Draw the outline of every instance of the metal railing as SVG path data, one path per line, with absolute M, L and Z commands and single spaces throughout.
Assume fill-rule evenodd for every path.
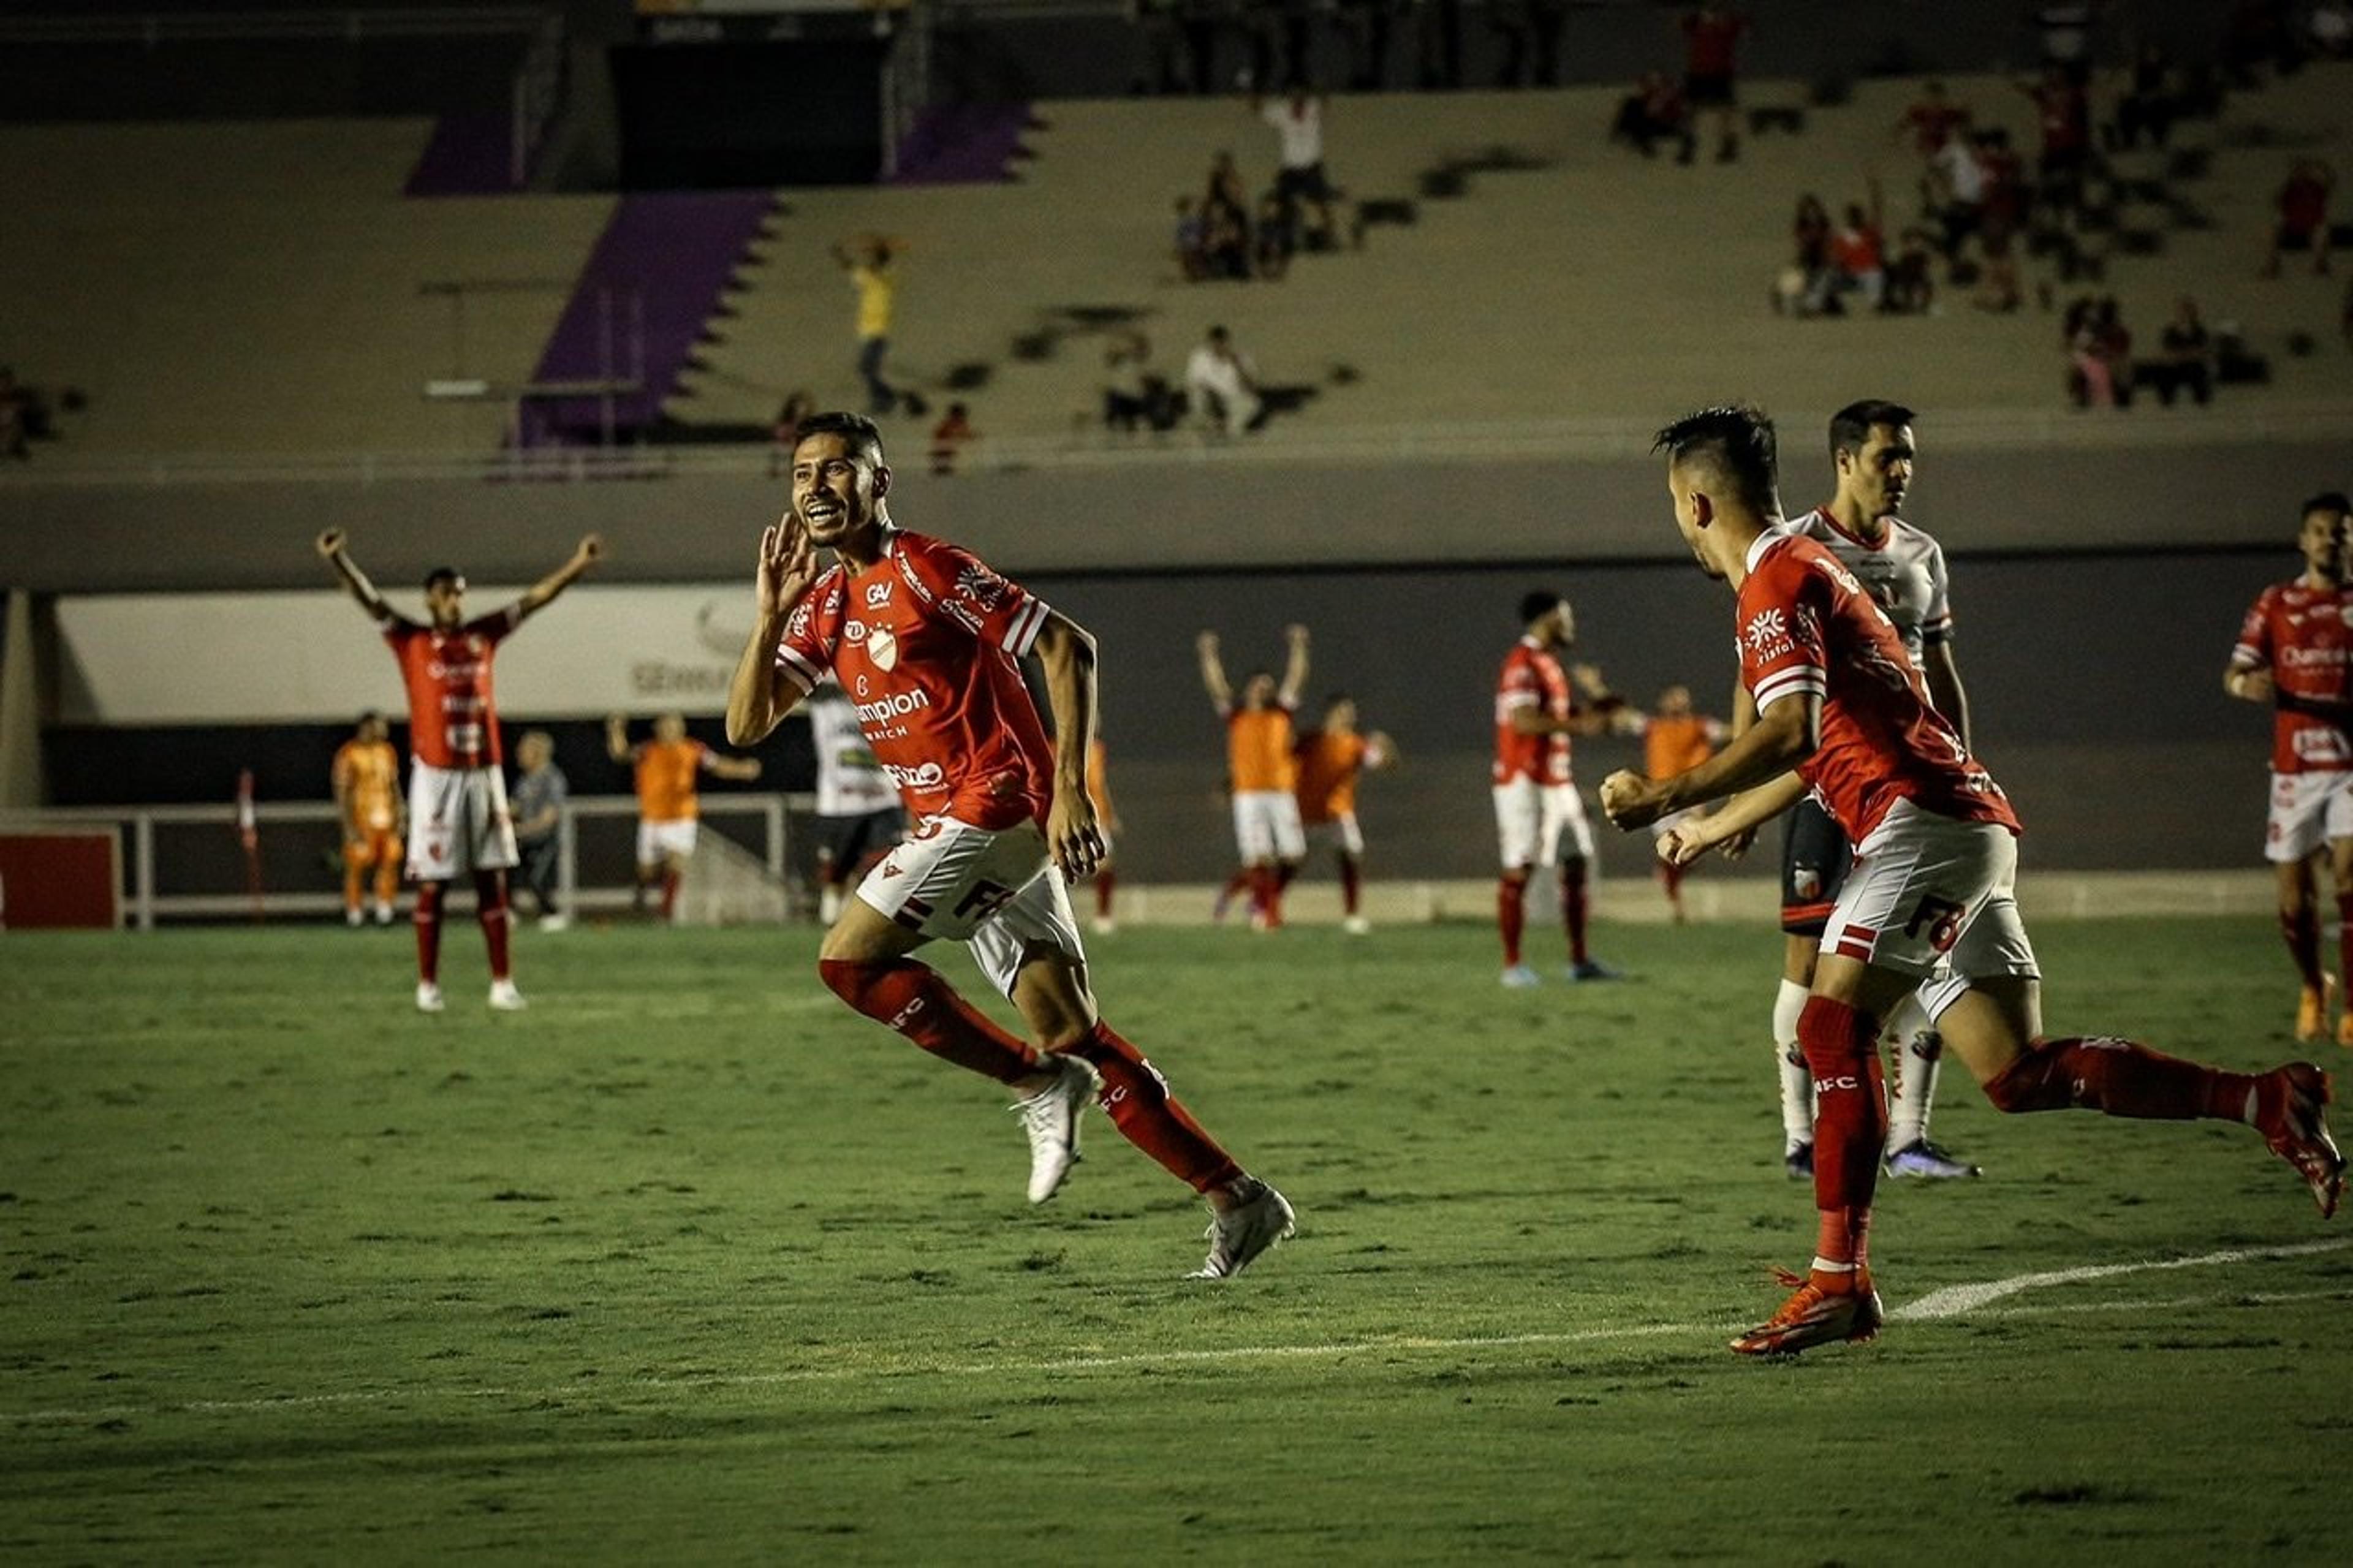
M 127 929 L 153 931 L 161 919 L 208 919 L 330 914 L 343 907 L 340 890 L 277 889 L 261 891 L 160 892 L 156 828 L 174 825 L 216 826 L 227 840 L 237 833 L 237 807 L 226 801 L 218 805 L 57 807 L 0 813 L 0 831 L 81 826 L 112 828 L 125 850 L 119 858 L 128 882 L 121 890 L 121 924 Z M 583 884 L 578 874 L 577 824 L 587 819 L 635 818 L 639 808 L 633 795 L 572 796 L 559 821 L 558 889 L 563 908 L 596 910 L 627 908 L 634 891 L 628 883 Z M 816 798 L 807 793 L 749 792 L 705 797 L 702 804 L 702 821 L 753 816 L 760 821 L 760 855 L 769 876 L 782 883 L 787 876 L 787 814 L 812 812 Z M 257 829 L 266 837 L 271 825 L 332 824 L 340 820 L 336 806 L 327 801 L 262 803 L 256 807 Z

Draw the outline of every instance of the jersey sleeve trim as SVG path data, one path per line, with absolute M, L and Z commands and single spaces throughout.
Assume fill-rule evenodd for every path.
M 1810 693 L 1818 697 L 1827 697 L 1827 675 L 1820 668 L 1799 666 L 1769 674 L 1759 680 L 1754 691 L 1755 705 L 1760 714 L 1772 704 L 1785 698 Z
M 1001 644 L 1003 650 L 1018 658 L 1028 655 L 1050 610 L 1046 602 L 1033 597 L 1023 609 L 1016 615 Z
M 820 681 L 824 672 L 807 658 L 787 644 L 779 642 L 774 667 L 798 681 L 804 696 Z

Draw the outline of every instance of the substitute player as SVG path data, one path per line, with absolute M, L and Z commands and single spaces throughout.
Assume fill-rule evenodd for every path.
M 839 917 L 844 898 L 881 858 L 904 837 L 905 822 L 896 789 L 863 736 L 852 702 L 836 681 L 827 679 L 815 689 L 807 702 L 816 761 L 816 847 L 820 919 L 828 925 Z
M 2348 497 L 2331 491 L 2305 502 L 2298 539 L 2306 567 L 2295 579 L 2265 589 L 2247 613 L 2222 679 L 2229 695 L 2274 708 L 2274 742 L 2265 856 L 2275 870 L 2280 923 L 2301 984 L 2294 1030 L 2301 1042 L 2319 1038 L 2327 1030 L 2327 979 L 2323 970 L 2311 860 L 2327 847 L 2341 925 L 2339 962 L 2348 987 L 2353 987 L 2353 592 L 2348 588 Z M 2337 1043 L 2353 1047 L 2353 1012 L 2337 1024 Z
M 699 774 L 707 773 L 715 777 L 747 782 L 760 776 L 759 761 L 727 757 L 689 736 L 684 714 L 671 711 L 656 717 L 652 737 L 632 745 L 628 739 L 626 716 L 613 713 L 607 720 L 607 749 L 612 761 L 631 765 L 639 808 L 633 908 L 642 913 L 649 896 L 658 890 L 659 919 L 674 922 L 683 874 L 694 853 L 699 833 Z
M 1351 934 L 1366 934 L 1371 927 L 1360 909 L 1365 842 L 1355 809 L 1357 783 L 1363 773 L 1384 771 L 1398 760 L 1395 744 L 1385 732 L 1360 733 L 1357 703 L 1344 692 L 1330 696 L 1319 726 L 1298 742 L 1295 795 L 1307 846 L 1328 846 L 1335 852 L 1342 886 L 1345 930 Z
M 2038 969 L 2013 893 L 2019 821 L 2000 789 L 1934 704 L 1894 625 L 1858 579 L 1824 547 L 1781 526 L 1771 421 L 1751 407 L 1718 407 L 1686 416 L 1660 432 L 1677 527 L 1704 573 L 1733 586 L 1742 684 L 1754 699 L 1757 721 L 1709 763 L 1663 782 L 1620 771 L 1603 781 L 1600 802 L 1613 823 L 1636 829 L 1668 813 L 1732 795 L 1731 805 L 1672 832 L 1661 851 L 1685 859 L 1782 810 L 1809 789 L 1821 797 L 1857 847 L 1857 858 L 1831 916 L 1799 1030 L 1819 1101 L 1814 1182 L 1820 1225 L 1813 1267 L 1771 1319 L 1732 1342 L 1742 1354 L 1781 1353 L 1875 1335 L 1884 1319 L 1866 1247 L 1885 1121 L 1875 1037 L 1886 1015 L 1928 979 L 1928 1012 L 1997 1108 L 2010 1113 L 2075 1107 L 2135 1118 L 2250 1121 L 2306 1184 L 2324 1217 L 2335 1212 L 2346 1165 L 2326 1125 L 2330 1079 L 2309 1062 L 2248 1076 L 2170 1058 L 2118 1037 L 2042 1037 Z
M 361 715 L 353 737 L 339 746 L 331 764 L 331 781 L 343 832 L 343 900 L 346 924 L 358 928 L 364 921 L 362 889 L 371 869 L 374 874 L 374 916 L 380 926 L 392 922 L 400 866 L 398 761 L 384 715 L 372 710 Z
M 1730 727 L 1721 719 L 1696 712 L 1688 686 L 1673 685 L 1662 689 L 1654 710 L 1647 715 L 1628 713 L 1622 727 L 1644 741 L 1644 775 L 1653 779 L 1667 778 L 1705 762 L 1730 734 Z M 1689 923 L 1681 889 L 1689 867 L 1661 858 L 1656 860 L 1660 883 L 1669 904 L 1673 924 Z M 1654 836 L 1662 837 L 1687 818 L 1683 813 L 1651 825 Z
M 470 621 L 464 615 L 465 579 L 454 567 L 436 567 L 423 580 L 428 621 L 421 625 L 395 612 L 349 555 L 343 531 L 332 528 L 319 535 L 315 545 L 353 598 L 379 625 L 401 668 L 407 690 L 412 758 L 408 807 L 407 872 L 419 884 L 415 906 L 418 976 L 415 1003 L 420 1011 L 439 1012 L 444 1005 L 438 973 L 443 889 L 462 871 L 472 875 L 492 980 L 488 999 L 494 1009 L 519 1010 L 526 1005 L 511 977 L 507 871 L 518 859 L 501 767 L 501 749 L 492 690 L 491 663 L 500 642 L 592 567 L 604 553 L 599 536 L 586 535 L 569 559 L 510 605 Z
M 761 541 L 755 580 L 757 621 L 731 685 L 727 735 L 739 747 L 758 742 L 830 670 L 856 700 L 862 730 L 918 826 L 850 899 L 820 948 L 819 976 L 847 1004 L 952 1063 L 1011 1087 L 1031 1146 L 1030 1202 L 1050 1198 L 1078 1156 L 1080 1113 L 1100 1074 L 1100 1104 L 1122 1135 L 1205 1197 L 1213 1211 L 1209 1251 L 1196 1278 L 1229 1278 L 1293 1229 L 1293 1208 L 1275 1189 L 1248 1173 L 1182 1109 L 1157 1069 L 1098 1016 L 1065 881 L 1091 872 L 1103 849 L 1086 785 L 1084 757 L 1096 723 L 1095 642 L 1083 629 L 954 544 L 897 528 L 888 514 L 892 478 L 874 424 L 861 416 L 826 413 L 804 424 L 793 456 L 791 507 Z M 910 953 L 934 938 L 962 942 L 1023 1016 L 1035 1047 L 1002 1031 Z M 1035 654 L 1062 745 L 1049 741 L 1017 661 Z
M 1295 713 L 1309 672 L 1309 632 L 1296 624 L 1286 628 L 1287 658 L 1281 683 L 1268 671 L 1253 670 L 1246 679 L 1239 700 L 1227 680 L 1216 632 L 1204 630 L 1196 640 L 1202 681 L 1228 731 L 1229 782 L 1238 853 L 1251 889 L 1254 928 L 1270 931 L 1282 925 L 1282 897 L 1305 854 L 1305 841 L 1296 797 Z
M 1938 542 L 1899 514 L 1917 472 L 1913 410 L 1886 400 L 1863 400 L 1834 414 L 1828 431 L 1836 487 L 1831 500 L 1784 525 L 1829 549 L 1883 610 L 1921 673 L 1930 700 L 1967 745 L 1971 738 L 1968 699 L 1955 660 L 1947 570 Z M 1801 800 L 1785 820 L 1782 874 L 1783 972 L 1772 1016 L 1785 1136 L 1784 1163 L 1792 1178 L 1810 1175 L 1813 1141 L 1812 1089 L 1795 1029 L 1806 1003 L 1822 931 L 1852 861 L 1852 846 L 1827 810 L 1811 798 Z M 1927 1131 L 1944 1045 L 1918 1005 L 1908 1005 L 1889 1018 L 1885 1034 L 1897 1066 L 1885 1161 L 1892 1174 L 1929 1179 L 1971 1178 L 1981 1173 L 1930 1141 Z M 1743 694 L 1738 721 L 1745 726 L 1754 709 Z
M 1539 975 L 1522 957 L 1525 892 L 1538 866 L 1556 867 L 1572 979 L 1581 982 L 1615 979 L 1619 972 L 1591 958 L 1588 942 L 1589 867 L 1594 852 L 1592 835 L 1571 771 L 1570 736 L 1600 732 L 1623 702 L 1606 689 L 1594 666 L 1564 667 L 1560 655 L 1575 642 L 1575 612 L 1563 597 L 1548 590 L 1529 593 L 1520 603 L 1523 635 L 1502 664 L 1494 706 L 1495 742 L 1493 784 L 1502 867 L 1497 906 L 1504 962 L 1501 982 L 1511 988 L 1540 984 Z

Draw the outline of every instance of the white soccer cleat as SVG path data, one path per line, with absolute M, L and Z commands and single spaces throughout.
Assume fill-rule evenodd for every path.
M 1206 1233 L 1211 1247 L 1202 1267 L 1187 1276 L 1191 1279 L 1219 1279 L 1238 1274 L 1260 1255 L 1295 1233 L 1295 1212 L 1286 1199 L 1271 1186 L 1261 1182 L 1254 1194 L 1231 1209 L 1216 1212 Z
M 488 996 L 488 1004 L 493 1010 L 507 1011 L 522 1011 L 529 1004 L 511 979 L 492 981 Z
M 1536 971 L 1524 963 L 1508 966 L 1501 973 L 1500 983 L 1505 988 L 1518 989 L 1536 987 L 1541 984 L 1541 979 Z
M 1057 1193 L 1071 1167 L 1079 1159 L 1080 1121 L 1085 1104 L 1097 1088 L 1093 1073 L 1083 1062 L 1065 1055 L 1058 1058 L 1057 1080 L 1040 1092 L 1008 1108 L 1019 1115 L 1030 1146 L 1031 1168 L 1027 1191 L 1029 1203 L 1041 1204 Z
M 543 915 L 537 922 L 541 931 L 558 932 L 570 929 L 572 921 L 568 914 L 559 912 Z
M 437 1014 L 444 1010 L 444 1001 L 441 990 L 436 982 L 419 981 L 416 990 L 416 1005 L 418 1011 L 429 1014 Z
M 1347 916 L 1344 921 L 1344 930 L 1348 934 L 1359 936 L 1368 934 L 1372 929 L 1369 921 L 1362 914 Z
M 356 906 L 346 907 L 345 913 L 346 925 L 355 929 L 363 925 L 363 913 L 360 908 Z
M 1117 927 L 1115 920 L 1106 917 L 1096 917 L 1092 923 L 1092 930 L 1094 935 L 1108 936 L 1116 934 Z
M 379 903 L 375 906 L 375 923 L 380 926 L 388 926 L 393 922 L 395 916 L 395 909 L 391 903 Z

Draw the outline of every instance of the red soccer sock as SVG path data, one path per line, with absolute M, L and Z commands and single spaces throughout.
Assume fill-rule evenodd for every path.
M 1281 904 L 1283 881 L 1279 865 L 1268 864 L 1257 868 L 1254 874 L 1254 905 L 1266 928 L 1271 929 L 1282 924 Z
M 1799 1019 L 1799 1036 L 1813 1081 L 1816 1100 L 1814 1157 L 1815 1195 L 1821 1220 L 1819 1258 L 1827 1262 L 1860 1266 L 1885 1135 L 1885 1109 L 1874 1019 L 1846 1004 L 1816 994 L 1809 999 Z
M 2081 1107 L 2114 1116 L 2139 1119 L 2251 1121 L 2257 1078 L 2163 1055 L 2136 1042 L 2112 1037 L 2073 1037 L 2036 1042 L 1984 1088 L 1996 1108 L 2012 1113 Z
M 1518 967 L 1522 962 L 1522 941 L 1525 917 L 1524 895 L 1527 879 L 1524 871 L 1504 874 L 1499 880 L 1497 895 L 1497 917 L 1505 968 Z
M 1339 869 L 1345 914 L 1353 917 L 1359 912 L 1361 891 L 1361 868 L 1358 862 L 1351 856 L 1342 856 Z
M 1560 873 L 1560 892 L 1563 921 L 1572 962 L 1585 963 L 1588 958 L 1588 887 L 1586 863 L 1580 859 L 1563 863 Z
M 2339 945 L 2339 972 L 2344 980 L 2347 995 L 2353 996 L 2353 893 L 2340 892 L 2337 900 L 2340 921 Z
M 1107 921 L 1112 919 L 1116 881 L 1116 872 L 1107 867 L 1096 872 L 1094 879 L 1097 919 Z
M 1242 1170 L 1170 1094 L 1165 1079 L 1136 1047 L 1098 1020 L 1086 1036 L 1066 1051 L 1092 1067 L 1103 1083 L 1098 1101 L 1116 1130 L 1137 1148 L 1197 1191 L 1205 1192 L 1240 1178 Z
M 1028 1047 L 969 1005 L 936 972 L 913 960 L 899 958 L 872 963 L 821 959 L 817 967 L 826 984 L 856 1010 L 892 1027 L 934 1055 L 1001 1082 L 1013 1083 L 1039 1068 L 1039 1058 Z
M 1657 863 L 1657 873 L 1669 903 L 1679 910 L 1681 906 L 1681 887 L 1688 869 L 1687 866 L 1677 865 L 1663 860 Z
M 476 871 L 474 879 L 478 900 L 478 920 L 485 935 L 491 977 L 497 983 L 511 978 L 510 944 L 512 923 L 504 870 Z
M 440 903 L 445 882 L 427 880 L 419 883 L 414 911 L 419 980 L 426 984 L 438 983 L 438 963 L 440 937 Z
M 682 879 L 681 873 L 674 868 L 666 868 L 662 873 L 659 885 L 659 911 L 661 919 L 666 921 L 674 919 Z
M 2323 987 L 2318 923 L 2316 912 L 2308 908 L 2297 911 L 2281 910 L 2279 916 L 2283 934 L 2302 984 L 2308 989 L 2317 992 Z M 2340 910 L 2346 900 L 2340 897 Z

